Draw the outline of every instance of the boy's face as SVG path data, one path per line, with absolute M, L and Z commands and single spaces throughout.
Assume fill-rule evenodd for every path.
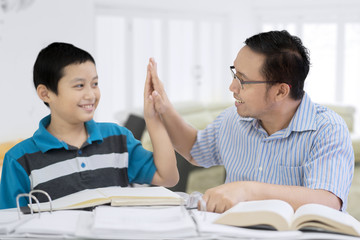
M 61 120 L 70 124 L 76 124 L 85 122 L 90 120 L 93 118 L 95 110 L 100 100 L 100 91 L 98 85 L 98 78 L 95 65 L 90 61 L 79 64 L 72 64 L 65 67 L 63 76 L 58 83 L 58 94 L 51 93 L 51 100 L 49 104 L 51 111 L 52 119 L 57 117 L 57 120 Z

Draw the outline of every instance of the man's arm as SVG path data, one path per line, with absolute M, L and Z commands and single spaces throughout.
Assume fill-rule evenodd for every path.
M 175 153 L 165 127 L 162 122 L 160 118 L 158 113 L 156 113 L 154 104 L 153 99 L 151 95 L 152 91 L 151 80 L 151 76 L 148 66 L 147 74 L 144 91 L 144 117 L 146 124 L 151 140 L 153 147 L 153 154 L 154 162 L 156 166 L 157 170 L 154 175 L 153 179 L 151 183 L 155 185 L 160 185 L 164 186 L 169 187 L 176 185 L 179 180 L 179 175 L 176 162 L 176 158 Z
M 206 207 L 207 211 L 221 213 L 227 210 L 239 202 L 246 201 L 274 199 L 282 200 L 288 202 L 295 210 L 301 206 L 308 203 L 316 203 L 328 206 L 338 210 L 340 210 L 343 202 L 334 194 L 328 191 L 320 189 L 316 190 L 300 186 L 292 186 L 278 185 L 258 182 L 250 181 L 239 181 L 221 185 L 207 190 L 203 196 L 206 203 Z
M 172 144 L 177 152 L 180 154 L 192 164 L 197 165 L 191 156 L 190 152 L 196 140 L 197 134 L 197 130 L 192 127 L 188 124 L 182 118 L 176 111 L 169 100 L 165 91 L 163 85 L 158 76 L 157 71 L 157 65 L 154 59 L 150 59 L 149 64 L 149 70 L 151 75 L 149 88 L 151 91 L 151 96 L 154 102 L 155 106 L 156 112 L 160 114 L 163 123 L 171 140 Z

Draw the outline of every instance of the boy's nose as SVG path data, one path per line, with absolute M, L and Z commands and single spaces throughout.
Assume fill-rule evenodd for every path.
M 95 98 L 96 95 L 95 90 L 94 90 L 90 88 L 91 89 L 87 89 L 84 95 L 85 100 L 86 99 L 90 99 Z

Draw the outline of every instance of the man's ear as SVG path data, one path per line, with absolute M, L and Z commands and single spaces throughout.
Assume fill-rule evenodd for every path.
M 281 83 L 278 88 L 277 91 L 276 98 L 279 100 L 281 100 L 285 98 L 290 95 L 290 87 L 289 85 L 285 83 Z
M 46 86 L 42 84 L 39 84 L 37 87 L 37 93 L 39 97 L 43 102 L 48 103 L 49 103 L 50 99 L 50 92 Z

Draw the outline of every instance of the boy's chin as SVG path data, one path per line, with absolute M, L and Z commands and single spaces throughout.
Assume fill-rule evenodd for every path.
M 83 122 L 87 122 L 93 119 L 94 115 L 95 114 L 90 114 L 92 115 L 84 116 L 82 119 Z

